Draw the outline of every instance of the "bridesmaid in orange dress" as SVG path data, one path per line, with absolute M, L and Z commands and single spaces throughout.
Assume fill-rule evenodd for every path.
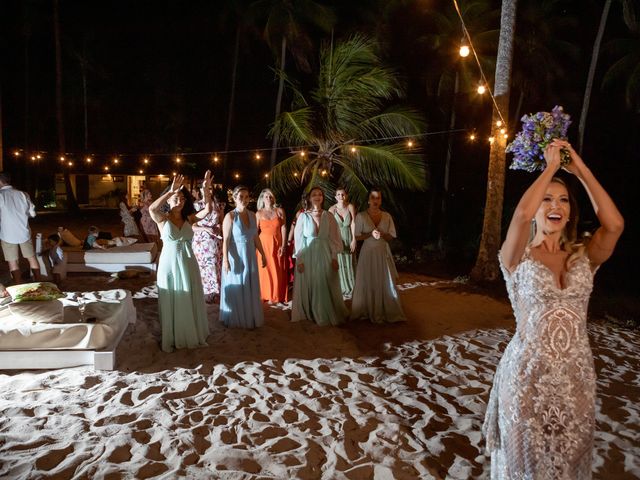
M 284 210 L 276 206 L 275 196 L 270 189 L 265 189 L 260 193 L 257 203 L 257 217 L 259 232 L 259 237 L 264 249 L 267 262 L 265 268 L 259 268 L 259 276 L 261 296 L 262 300 L 272 303 L 283 303 L 288 301 L 288 282 L 286 272 L 286 246 L 284 241 L 286 237 L 286 219 Z

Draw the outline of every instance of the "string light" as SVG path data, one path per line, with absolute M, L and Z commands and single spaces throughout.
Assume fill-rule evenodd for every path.
M 143 174 L 144 172 L 141 168 L 139 171 L 139 174 Z
M 119 164 L 119 160 L 118 158 L 114 158 L 113 161 L 113 163 L 117 165 Z
M 37 154 L 36 157 L 36 159 L 40 160 L 42 158 L 40 154 Z
M 104 170 L 105 172 L 109 172 L 109 168 L 108 166 L 104 166 Z
M 467 44 L 466 40 L 463 36 L 461 43 L 461 45 L 459 51 L 459 55 L 464 58 L 468 57 L 470 53 L 470 49 L 468 45 Z
M 19 157 L 20 156 L 20 152 L 17 150 L 16 149 L 13 153 L 15 157 Z
M 480 84 L 477 88 L 477 93 L 481 95 L 485 94 L 486 92 L 486 87 L 482 84 Z
M 34 161 L 36 160 L 36 157 L 35 156 L 31 156 L 31 160 Z
M 73 165 L 73 162 L 71 161 L 69 161 L 67 165 L 70 167 L 74 166 Z
M 506 130 L 507 129 L 504 128 L 500 129 L 500 133 L 503 134 L 507 133 L 506 132 Z
M 304 157 L 305 155 L 305 151 L 301 151 L 300 154 L 301 157 Z
M 497 120 L 496 122 L 496 126 L 499 127 L 500 127 L 504 124 L 503 123 L 501 120 Z
M 213 158 L 214 163 L 218 163 L 219 159 L 219 158 L 216 154 Z
M 267 173 L 265 173 L 264 176 L 264 178 L 269 178 L 269 174 Z
M 489 142 L 491 145 L 494 141 L 496 139 L 492 136 L 490 137 L 489 138 Z
M 409 140 L 407 143 L 408 147 L 411 148 L 413 147 L 413 141 Z
M 469 137 L 470 140 L 473 141 L 476 139 L 476 135 L 475 134 L 471 134 Z
M 143 161 L 143 162 L 146 166 L 147 164 L 148 166 L 149 160 L 148 158 L 144 158 Z
M 326 176 L 327 175 L 327 171 L 326 170 L 322 170 L 321 173 L 322 176 Z
M 180 162 L 181 164 L 181 159 L 179 156 L 175 158 L 175 162 L 179 164 Z
M 294 172 L 293 176 L 294 174 L 294 177 L 298 177 L 298 172 Z
M 60 156 L 59 159 L 62 163 L 63 162 L 65 161 L 65 157 L 64 156 Z
M 258 160 L 262 159 L 261 158 L 261 157 L 260 153 L 256 153 L 255 155 L 255 159 Z
M 235 173 L 234 176 L 235 179 L 239 179 L 240 175 L 237 173 Z
M 503 136 L 506 140 L 508 138 L 508 134 L 505 133 Z
M 352 146 L 351 148 L 351 152 L 354 153 L 356 152 L 356 147 Z
M 92 162 L 92 161 L 91 157 L 87 157 L 85 160 L 87 164 L 91 164 Z

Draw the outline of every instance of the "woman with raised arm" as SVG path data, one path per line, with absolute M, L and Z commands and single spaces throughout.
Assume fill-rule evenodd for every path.
M 266 268 L 266 257 L 258 233 L 258 228 L 255 214 L 247 209 L 250 198 L 248 188 L 243 186 L 237 186 L 233 191 L 233 197 L 235 204 L 235 209 L 226 215 L 223 222 L 223 263 L 222 288 L 220 306 L 220 320 L 228 327 L 252 329 L 264 325 L 264 316 L 260 294 L 260 285 L 256 250 L 261 254 L 261 267 Z
M 526 191 L 517 206 L 499 255 L 499 259 L 516 319 L 516 332 L 506 349 L 496 371 L 483 428 L 491 458 L 491 479 L 538 478 L 583 480 L 591 478 L 595 417 L 596 377 L 586 326 L 587 307 L 595 273 L 599 266 L 610 257 L 623 230 L 624 220 L 609 196 L 567 141 L 554 140 L 545 151 L 546 168 Z M 576 237 L 577 205 L 565 182 L 554 175 L 561 167 L 561 148 L 570 152 L 571 162 L 563 168 L 579 179 L 588 194 L 601 225 L 588 243 L 579 243 Z
M 320 326 L 342 324 L 347 317 L 348 312 L 343 300 L 338 274 L 337 253 L 342 250 L 342 242 L 337 224 L 333 216 L 323 208 L 324 200 L 324 192 L 318 187 L 314 187 L 309 192 L 307 205 L 310 209 L 299 215 L 295 228 L 296 268 L 292 307 L 292 321 L 307 319 L 315 322 Z
M 381 209 L 382 199 L 382 192 L 375 187 L 369 190 L 367 210 L 357 213 L 355 225 L 355 239 L 363 242 L 356 272 L 355 285 L 352 298 L 352 308 L 351 319 L 365 318 L 374 323 L 391 323 L 406 320 L 400 301 L 396 285 L 398 275 L 388 242 L 396 237 L 395 224 L 390 214 Z
M 200 271 L 206 303 L 213 303 L 219 300 L 221 282 L 222 258 L 222 220 L 224 216 L 224 204 L 211 191 L 211 212 L 194 224 L 193 229 L 194 233 L 192 246 Z M 206 206 L 205 195 L 201 193 L 202 200 L 199 201 L 198 212 Z
M 355 280 L 354 267 L 355 252 L 357 244 L 355 233 L 355 225 L 356 211 L 354 206 L 349 202 L 347 192 L 344 187 L 337 187 L 335 194 L 336 203 L 329 208 L 329 212 L 334 215 L 339 227 L 343 245 L 342 251 L 338 253 L 337 257 L 339 266 L 339 274 L 341 287 L 343 295 L 351 295 L 353 290 Z
M 286 218 L 284 210 L 276 205 L 275 196 L 269 188 L 262 190 L 258 198 L 256 216 L 258 224 L 260 240 L 265 252 L 267 261 L 266 268 L 259 269 L 261 299 L 270 303 L 284 303 L 288 301 L 288 285 L 286 271 Z
M 149 210 L 151 217 L 158 225 L 163 242 L 163 248 L 160 256 L 157 277 L 159 313 L 162 335 L 162 351 L 170 352 L 177 348 L 193 348 L 206 345 L 206 339 L 209 333 L 208 323 L 199 268 L 193 252 L 191 243 L 193 236 L 192 224 L 211 212 L 211 198 L 210 194 L 211 172 L 206 171 L 203 186 L 205 190 L 205 206 L 200 212 L 195 213 L 190 194 L 183 184 L 184 179 L 182 175 L 175 176 L 168 190 L 150 205 Z M 166 203 L 169 207 L 168 214 L 162 211 Z

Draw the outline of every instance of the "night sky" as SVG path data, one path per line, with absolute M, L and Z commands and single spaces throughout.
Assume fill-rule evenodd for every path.
M 128 1 L 60 0 L 60 22 L 62 45 L 64 115 L 67 153 L 121 156 L 123 173 L 135 171 L 143 154 L 221 151 L 224 147 L 237 19 L 233 9 L 251 2 L 183 1 Z M 53 0 L 0 1 L 0 76 L 5 166 L 23 172 L 8 154 L 15 148 L 58 153 L 55 113 L 55 64 L 52 20 Z M 516 51 L 510 113 L 514 117 L 522 90 L 524 94 L 520 115 L 562 104 L 575 120 L 569 136 L 574 143 L 591 52 L 601 10 L 601 1 L 558 1 L 552 19 L 537 0 L 519 0 L 517 33 L 521 47 Z M 457 44 L 436 45 L 430 36 L 437 24 L 428 7 L 451 17 L 452 5 L 450 1 L 321 1 L 336 12 L 335 40 L 359 31 L 379 38 L 383 44 L 385 61 L 396 68 L 408 87 L 405 103 L 423 112 L 430 131 L 447 130 L 451 95 L 437 95 L 432 79 L 456 63 Z M 600 57 L 591 104 L 584 158 L 622 209 L 628 225 L 612 268 L 639 263 L 636 244 L 640 238 L 637 223 L 640 123 L 637 107 L 625 105 L 623 81 L 601 89 L 603 74 L 616 60 L 615 52 L 604 48 Z M 262 163 L 252 160 L 254 149 L 268 149 L 272 142 L 266 136 L 273 117 L 277 86 L 274 55 L 255 26 L 242 29 L 234 119 L 229 149 L 250 151 L 228 155 L 228 171 L 242 171 L 246 179 L 258 178 L 267 170 L 268 156 L 264 151 Z M 469 129 L 456 137 L 453 152 L 449 225 L 452 251 L 471 252 L 478 239 L 486 185 L 487 143 L 470 144 L 466 139 L 472 128 L 485 135 L 490 121 L 490 103 L 473 96 L 469 85 L 458 95 L 456 128 Z M 438 219 L 429 214 L 439 199 L 446 135 L 427 137 L 422 143 L 431 176 L 431 188 L 417 197 L 425 209 L 418 222 L 405 221 L 404 232 L 416 244 L 433 238 Z M 508 215 L 531 178 L 530 174 L 508 171 L 504 211 Z M 602 45 L 616 38 L 637 39 L 624 24 L 620 5 L 614 2 Z M 492 80 L 490 59 L 495 57 L 496 35 L 484 34 L 476 45 L 486 62 L 487 76 Z M 84 149 L 82 61 L 86 61 L 88 129 L 88 151 Z M 307 56 L 312 67 L 317 64 L 317 46 L 330 35 L 308 28 L 313 48 Z M 305 84 L 313 74 L 300 72 L 291 60 L 286 71 Z M 487 29 L 498 29 L 500 2 L 488 2 L 498 13 L 488 20 Z M 186 157 L 197 162 L 197 171 L 209 166 L 210 156 Z M 537 41 L 550 45 L 548 53 L 525 49 Z M 471 62 L 462 67 L 470 79 L 478 75 Z M 155 167 L 171 159 L 155 157 Z

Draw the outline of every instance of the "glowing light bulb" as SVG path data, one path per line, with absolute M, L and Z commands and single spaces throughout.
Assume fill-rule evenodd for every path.
M 180 157 L 176 157 L 175 161 L 177 162 L 175 163 L 181 163 L 181 161 L 182 161 Z
M 269 176 L 268 172 L 267 174 L 266 172 L 264 175 L 264 178 L 268 178 Z
M 143 170 L 141 168 L 139 171 L 139 174 L 143 174 Z
M 114 158 L 113 160 L 114 164 L 117 164 L 115 165 L 119 164 L 119 160 L 118 158 Z
M 469 138 L 472 141 L 474 141 L 476 138 L 475 134 L 471 134 Z
M 65 157 L 64 156 L 60 156 L 59 159 L 62 163 L 63 162 L 65 161 Z
M 470 54 L 470 50 L 469 46 L 465 45 L 462 45 L 460 48 L 459 53 L 461 57 L 466 57 Z
M 305 156 L 305 152 L 303 151 L 301 151 L 300 154 L 301 157 L 304 157 Z
M 144 157 L 143 162 L 145 165 L 149 163 L 149 159 L 148 158 L 145 158 Z
M 409 148 L 413 147 L 413 143 L 411 140 L 407 142 L 407 144 Z
M 109 167 L 108 166 L 104 166 L 104 171 L 107 172 L 109 171 Z
M 20 152 L 17 150 L 13 152 L 13 153 L 15 157 L 19 157 L 20 156 Z
M 477 89 L 477 93 L 482 95 L 482 94 L 486 93 L 486 87 L 483 85 L 479 85 Z
M 71 161 L 69 161 L 68 164 L 69 167 L 72 167 L 73 166 L 73 162 Z
M 326 170 L 322 170 L 321 173 L 321 175 L 326 176 L 327 172 Z
M 258 160 L 262 159 L 261 158 L 261 155 L 258 153 L 255 154 L 255 159 Z
M 351 147 L 351 152 L 354 153 L 356 152 L 356 148 L 355 147 Z
M 506 140 L 508 138 L 508 134 L 505 133 L 503 136 Z
M 298 177 L 298 173 L 296 172 L 294 172 L 294 177 Z
M 492 136 L 490 137 L 489 138 L 489 142 L 491 145 L 494 141 L 495 140 L 493 136 Z
M 219 157 L 218 156 L 214 156 L 213 159 L 214 163 L 217 163 L 219 161 Z
M 35 162 L 36 158 L 35 156 L 31 156 L 30 158 L 33 162 L 34 160 Z
M 88 157 L 85 159 L 86 163 L 90 164 L 92 161 L 93 160 L 89 157 Z
M 234 173 L 234 178 L 237 179 L 241 176 L 237 173 L 235 175 Z

